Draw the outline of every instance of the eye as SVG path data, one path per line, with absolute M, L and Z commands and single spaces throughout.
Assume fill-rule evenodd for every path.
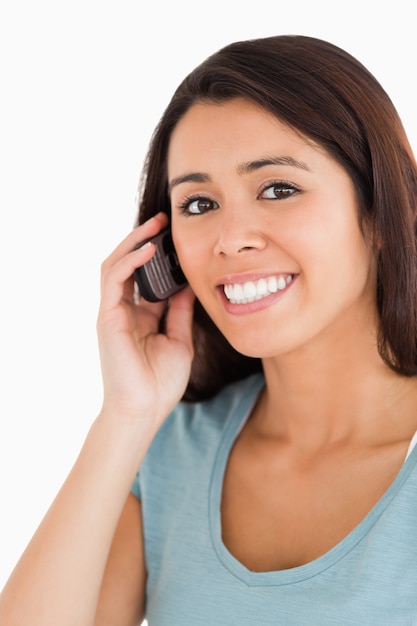
M 185 199 L 180 205 L 181 212 L 185 215 L 200 215 L 205 213 L 219 208 L 218 203 L 211 199 L 207 197 L 199 196 L 194 196 Z
M 298 187 L 291 183 L 284 181 L 280 181 L 272 183 L 268 183 L 268 185 L 263 188 L 259 196 L 259 199 L 276 200 L 283 200 L 300 191 Z

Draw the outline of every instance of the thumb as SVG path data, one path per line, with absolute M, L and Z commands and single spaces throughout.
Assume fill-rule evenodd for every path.
M 178 341 L 185 345 L 189 350 L 191 355 L 193 353 L 192 330 L 193 308 L 195 297 L 193 292 L 189 286 L 187 286 L 172 297 L 166 319 L 166 333 L 167 337 L 173 340 Z

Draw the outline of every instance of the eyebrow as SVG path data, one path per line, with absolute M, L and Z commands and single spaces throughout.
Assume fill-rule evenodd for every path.
M 194 173 L 189 173 L 172 179 L 168 186 L 168 192 L 170 193 L 173 187 L 183 183 L 190 182 L 194 182 L 201 183 L 208 182 L 211 180 L 209 175 L 201 172 L 196 172 Z
M 239 174 L 243 174 L 250 173 L 257 170 L 270 165 L 282 165 L 286 166 L 295 167 L 307 171 L 311 171 L 307 164 L 294 158 L 290 156 L 275 156 L 273 157 L 268 157 L 261 159 L 244 163 L 238 166 L 237 170 Z
M 268 157 L 243 163 L 238 166 L 237 169 L 238 174 L 241 175 L 253 172 L 270 165 L 281 165 L 299 168 L 306 171 L 311 171 L 307 164 L 292 157 L 288 156 L 276 156 L 274 157 Z M 212 181 L 209 175 L 203 172 L 191 172 L 172 179 L 168 186 L 168 192 L 171 192 L 172 188 L 180 184 L 191 182 L 203 183 Z

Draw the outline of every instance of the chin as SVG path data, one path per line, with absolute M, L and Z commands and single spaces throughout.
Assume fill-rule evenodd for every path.
M 226 334 L 226 338 L 235 350 L 244 356 L 252 358 L 261 358 L 259 359 L 274 357 L 279 355 L 281 351 L 278 347 L 272 346 L 270 340 L 263 343 L 259 337 L 255 337 L 254 341 L 242 340 L 242 338 L 229 338 Z

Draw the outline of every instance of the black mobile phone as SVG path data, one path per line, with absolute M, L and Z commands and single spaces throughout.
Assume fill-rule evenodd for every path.
M 184 287 L 187 283 L 186 279 L 180 267 L 174 246 L 170 229 L 166 228 L 155 236 L 141 243 L 138 247 L 149 241 L 155 244 L 156 248 L 154 256 L 146 263 L 135 270 L 134 277 L 137 283 L 140 295 L 147 300 L 151 302 L 155 302 L 165 300 Z

